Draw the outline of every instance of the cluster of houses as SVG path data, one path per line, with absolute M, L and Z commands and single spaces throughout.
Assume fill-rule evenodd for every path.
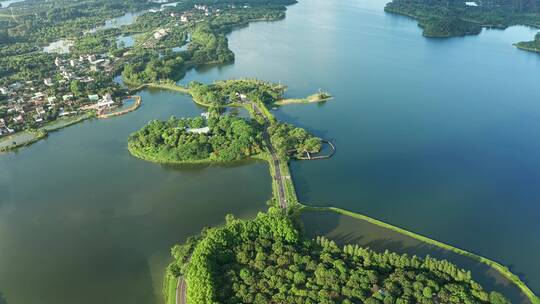
M 75 114 L 80 110 L 84 110 L 88 108 L 100 110 L 114 106 L 114 101 L 110 93 L 100 97 L 95 94 L 89 94 L 88 98 L 79 96 L 75 97 L 71 90 L 70 84 L 75 80 L 81 83 L 91 83 L 95 81 L 90 75 L 94 72 L 112 73 L 114 69 L 113 61 L 117 59 L 104 55 L 92 55 L 82 55 L 74 59 L 69 59 L 58 57 L 53 62 L 58 69 L 44 79 L 32 81 L 7 83 L 0 87 L 0 137 L 18 131 L 28 126 L 36 127 L 50 120 Z
M 24 124 L 31 120 L 31 124 L 38 124 L 44 122 L 47 118 L 47 112 L 55 106 L 56 96 L 48 96 L 40 90 L 50 85 L 51 80 L 45 79 L 42 85 L 33 81 L 22 82 L 16 82 L 4 87 L 0 87 L 0 95 L 8 101 L 0 104 L 0 113 L 2 113 L 0 128 L 0 136 L 15 132 L 23 128 Z
M 78 76 L 76 74 L 88 74 L 88 72 L 94 72 L 103 71 L 109 73 L 113 71 L 114 67 L 112 64 L 112 60 L 116 60 L 116 58 L 112 58 L 107 55 L 100 55 L 90 54 L 88 55 L 80 55 L 77 59 L 73 59 L 65 60 L 58 57 L 55 60 L 55 64 L 58 68 L 61 74 L 65 80 L 79 80 L 85 82 L 93 81 L 90 77 Z

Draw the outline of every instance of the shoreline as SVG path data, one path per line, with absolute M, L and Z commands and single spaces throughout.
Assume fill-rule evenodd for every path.
M 520 45 L 521 42 L 520 42 L 512 44 L 516 47 L 516 48 L 520 50 L 529 52 L 534 53 L 540 53 L 540 48 L 533 48 L 525 46 Z
M 23 147 L 29 146 L 47 137 L 48 137 L 48 132 L 46 130 L 42 129 L 38 129 L 36 130 L 25 130 L 9 135 L 5 138 L 2 138 L 2 140 L 9 140 L 15 136 L 21 133 L 26 132 L 31 133 L 34 137 L 28 140 L 21 142 L 13 142 L 16 144 L 0 148 L 0 153 L 7 153 L 15 151 Z
M 380 227 L 391 230 L 398 233 L 437 247 L 470 258 L 487 266 L 496 271 L 511 283 L 515 285 L 532 304 L 540 304 L 540 300 L 528 286 L 516 275 L 509 270 L 509 268 L 497 262 L 482 256 L 453 246 L 411 231 L 404 229 L 362 214 L 337 207 L 323 207 L 311 206 L 300 204 L 300 208 L 297 211 L 297 216 L 303 212 L 331 212 L 346 216 L 365 221 Z
M 150 157 L 132 148 L 128 145 L 127 150 L 129 151 L 130 155 L 138 159 L 158 164 L 165 165 L 187 165 L 185 166 L 193 165 L 212 166 L 229 165 L 238 164 L 242 162 L 251 161 L 255 160 L 256 161 L 264 160 L 266 159 L 258 154 L 250 156 L 244 159 L 228 161 L 223 161 L 208 159 L 179 161 L 169 160 L 159 160 L 154 157 Z
M 61 118 L 44 125 L 40 128 L 32 130 L 24 130 L 8 135 L 5 137 L 0 138 L 0 140 L 8 140 L 13 137 L 17 135 L 26 132 L 31 133 L 35 136 L 33 138 L 22 142 L 18 142 L 14 145 L 7 146 L 0 149 L 0 153 L 7 153 L 12 152 L 21 148 L 29 146 L 47 137 L 48 137 L 49 133 L 55 132 L 67 127 L 77 124 L 93 117 L 91 113 L 86 113 L 64 124 L 54 127 L 50 128 L 46 125 L 53 125 L 64 120 L 68 120 L 71 118 Z
M 101 119 L 105 119 L 123 115 L 132 112 L 136 110 L 141 106 L 142 102 L 142 98 L 137 95 L 133 95 L 135 96 L 131 96 L 135 99 L 135 104 L 130 107 L 126 109 L 116 112 L 109 113 L 105 114 L 99 114 L 98 113 L 97 118 Z
M 136 110 L 142 105 L 142 98 L 139 96 L 133 96 L 136 100 L 135 104 L 131 107 L 122 111 L 105 114 L 96 115 L 93 111 L 90 111 L 74 117 L 60 118 L 49 122 L 37 129 L 33 130 L 23 130 L 0 138 L 0 141 L 8 139 L 24 132 L 31 132 L 35 137 L 26 141 L 18 143 L 17 144 L 0 148 L 0 153 L 9 153 L 24 147 L 30 146 L 35 143 L 47 137 L 49 133 L 55 132 L 82 122 L 92 118 L 105 119 L 123 115 Z M 68 120 L 65 124 L 61 124 L 55 127 L 49 127 L 61 122 L 64 120 Z

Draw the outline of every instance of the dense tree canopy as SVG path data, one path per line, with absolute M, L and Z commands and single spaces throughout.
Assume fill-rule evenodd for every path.
M 131 153 L 141 158 L 153 161 L 174 163 L 208 161 L 231 161 L 243 159 L 261 151 L 261 142 L 260 135 L 255 126 L 243 119 L 228 115 L 220 115 L 214 112 L 207 121 L 203 117 L 189 118 L 176 118 L 172 117 L 166 121 L 152 121 L 140 130 L 129 137 L 128 144 Z M 208 132 L 196 132 L 195 130 L 208 127 Z
M 284 123 L 277 123 L 269 127 L 270 139 L 279 156 L 281 157 L 285 157 L 290 154 L 302 157 L 306 152 L 313 153 L 318 153 L 321 149 L 321 139 L 312 135 L 302 128 L 296 127 L 292 125 Z
M 190 82 L 189 87 L 190 93 L 194 99 L 203 103 L 208 104 L 223 105 L 236 102 L 248 101 L 261 102 L 265 104 L 270 104 L 282 98 L 285 88 L 284 86 L 255 79 L 240 79 L 236 80 L 219 81 L 209 85 L 198 82 Z
M 503 296 L 495 292 L 488 293 L 478 284 L 472 280 L 470 272 L 458 268 L 447 261 L 434 259 L 429 256 L 423 259 L 388 252 L 380 253 L 354 245 L 347 245 L 339 249 L 334 242 L 321 237 L 314 240 L 305 240 L 284 210 L 271 208 L 268 213 L 261 213 L 253 220 L 238 220 L 228 216 L 226 225 L 204 231 L 200 236 L 191 239 L 184 245 L 174 247 L 172 252 L 175 259 L 169 267 L 169 275 L 177 276 L 184 275 L 188 284 L 188 303 L 196 304 L 217 303 L 368 303 L 498 303 L 509 303 Z
M 136 85 L 164 80 L 177 79 L 183 75 L 184 71 L 184 60 L 181 54 L 170 54 L 161 57 L 154 53 L 147 53 L 147 54 L 139 56 L 138 60 L 132 63 L 125 64 L 122 74 L 122 77 L 125 83 Z
M 446 37 L 467 35 L 480 33 L 482 26 L 505 28 L 512 25 L 521 24 L 540 26 L 540 0 L 489 0 L 467 1 L 474 2 L 474 5 L 466 5 L 465 1 L 457 0 L 394 0 L 386 5 L 385 11 L 402 14 L 418 19 L 420 25 L 424 30 L 424 35 L 431 37 Z

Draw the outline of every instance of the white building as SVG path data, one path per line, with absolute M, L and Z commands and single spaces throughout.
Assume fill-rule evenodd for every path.
M 159 40 L 160 39 L 164 37 L 168 34 L 168 30 L 166 29 L 160 29 L 156 31 L 153 35 L 154 38 Z
M 210 132 L 210 128 L 208 127 L 204 127 L 202 128 L 188 128 L 185 130 L 189 133 L 204 134 L 206 134 Z
M 47 86 L 52 86 L 53 84 L 53 82 L 51 78 L 48 78 L 44 79 L 44 84 Z
M 39 115 L 44 115 L 46 113 L 44 109 L 42 108 L 44 107 L 36 107 L 36 113 Z

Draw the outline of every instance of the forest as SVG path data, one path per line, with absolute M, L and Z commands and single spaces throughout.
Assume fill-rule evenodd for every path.
M 214 110 L 211 111 L 207 120 L 203 117 L 189 118 L 178 118 L 172 117 L 166 121 L 152 120 L 140 130 L 131 135 L 128 140 L 128 149 L 133 155 L 146 160 L 163 163 L 170 163 L 225 162 L 240 160 L 261 152 L 262 147 L 260 132 L 256 126 L 241 118 L 225 114 L 219 114 Z
M 272 144 L 276 150 L 279 157 L 286 158 L 290 155 L 294 155 L 296 157 L 304 157 L 306 153 L 316 153 L 320 152 L 322 143 L 320 138 L 313 136 L 304 129 L 285 123 L 277 123 L 270 126 L 268 130 Z
M 537 33 L 534 40 L 526 42 L 520 42 L 516 44 L 517 47 L 524 50 L 536 52 L 540 52 L 540 33 Z
M 418 20 L 419 26 L 423 28 L 423 34 L 428 37 L 449 37 L 479 34 L 484 27 L 506 28 L 513 25 L 528 25 L 540 27 L 540 0 L 492 0 L 470 1 L 468 6 L 465 1 L 429 0 L 394 0 L 386 5 L 385 11 L 409 16 Z
M 205 104 L 224 105 L 232 103 L 239 103 L 248 101 L 259 102 L 268 105 L 282 98 L 286 87 L 282 85 L 263 81 L 255 79 L 238 79 L 234 80 L 217 81 L 212 84 L 203 84 L 199 82 L 190 82 L 189 87 L 190 93 L 196 101 Z
M 267 213 L 261 213 L 253 220 L 239 220 L 228 214 L 225 226 L 206 229 L 199 235 L 188 239 L 185 244 L 174 246 L 171 252 L 174 260 L 168 267 L 167 276 L 175 278 L 183 275 L 187 283 L 187 301 L 192 304 L 215 303 L 313 303 L 329 304 L 334 303 L 400 304 L 411 303 L 484 303 L 503 304 L 508 302 L 499 292 L 488 292 L 472 279 L 470 272 L 459 268 L 447 261 L 429 257 L 423 258 L 387 252 L 380 253 L 355 245 L 346 245 L 341 249 L 332 241 L 319 236 L 313 240 L 304 238 L 294 217 L 288 214 L 286 210 L 271 207 Z

